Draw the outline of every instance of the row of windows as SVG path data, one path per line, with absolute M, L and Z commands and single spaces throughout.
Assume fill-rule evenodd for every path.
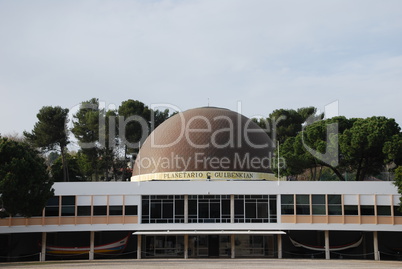
M 230 200 L 230 195 L 188 195 L 188 223 L 231 223 Z M 237 223 L 277 223 L 276 195 L 236 195 L 234 198 L 234 221 Z M 184 223 L 184 196 L 180 195 L 174 196 L 162 196 L 155 195 L 151 196 L 142 196 L 142 223 Z
M 45 217 L 60 216 L 120 216 L 124 215 L 129 216 L 136 216 L 138 213 L 137 205 L 108 205 L 80 206 L 76 206 L 75 201 L 75 196 L 54 196 L 49 199 L 45 208 Z
M 377 215 L 382 216 L 391 216 L 391 206 L 376 205 L 378 206 L 370 205 L 342 205 L 341 195 L 311 195 L 311 200 L 309 195 L 281 195 L 281 211 L 282 215 L 294 215 L 295 213 L 299 215 L 359 215 L 359 209 L 360 211 L 360 215 L 373 216 L 375 215 L 375 208 L 376 206 Z M 398 209 L 398 206 L 393 206 L 394 216 L 401 216 L 402 214 Z

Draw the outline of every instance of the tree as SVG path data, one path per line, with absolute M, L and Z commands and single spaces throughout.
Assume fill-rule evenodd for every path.
M 28 144 L 10 140 L 6 138 L 0 138 L 0 204 L 3 216 L 9 215 L 13 216 L 17 214 L 28 217 L 40 214 L 42 210 L 45 206 L 48 199 L 54 195 L 54 191 L 52 188 L 53 183 L 49 178 L 46 168 L 45 162 L 43 158 L 39 156 L 37 151 L 31 148 Z
M 145 127 L 149 128 L 149 124 L 151 115 L 151 111 L 146 105 L 139 101 L 130 99 L 123 102 L 118 109 L 118 113 L 120 117 L 123 117 L 123 120 L 126 121 L 125 128 L 119 128 L 119 136 L 125 146 L 124 154 L 125 158 L 127 154 L 134 153 L 138 152 L 138 148 L 129 147 L 128 144 L 134 144 L 140 142 L 142 138 L 146 138 L 149 133 L 143 134 L 143 127 Z M 141 125 L 145 123 L 148 125 L 146 126 Z M 140 117 L 136 119 L 135 116 Z M 145 130 L 148 132 L 149 129 Z
M 24 131 L 24 135 L 29 143 L 30 143 L 35 147 L 41 148 L 44 151 L 55 150 L 59 150 L 62 158 L 63 170 L 63 181 L 67 181 L 69 180 L 67 164 L 67 161 L 65 157 L 67 149 L 69 142 L 66 124 L 67 124 L 69 109 L 64 109 L 58 106 L 55 107 L 47 106 L 42 107 L 37 115 L 38 121 L 35 125 L 31 133 L 25 132 Z
M 392 140 L 395 135 L 399 135 L 400 131 L 400 128 L 394 119 L 389 119 L 385 117 L 371 117 L 364 119 L 356 119 L 352 127 L 344 132 L 339 141 L 342 154 L 352 170 L 356 172 L 356 180 L 363 180 L 368 176 L 377 174 L 381 172 L 387 159 L 387 156 L 384 152 L 384 147 Z
M 253 119 L 260 127 L 266 131 L 274 143 L 277 141 L 282 145 L 288 137 L 295 137 L 302 129 L 302 125 L 307 121 L 313 121 L 318 120 L 323 118 L 323 114 L 317 114 L 317 109 L 314 107 L 307 107 L 303 108 L 300 108 L 296 110 L 292 109 L 278 109 L 273 111 L 267 118 L 258 119 Z
M 97 98 L 93 98 L 88 101 L 82 102 L 80 108 L 75 115 L 73 115 L 74 118 L 72 132 L 76 138 L 77 138 L 82 149 L 82 153 L 86 155 L 91 164 L 91 171 L 90 173 L 95 175 L 95 180 L 98 181 L 99 160 L 101 153 L 101 149 L 102 145 L 99 141 L 101 132 L 105 130 L 103 128 L 100 124 L 100 118 L 103 112 L 99 107 L 99 102 Z
M 78 163 L 77 156 L 73 156 L 69 154 L 66 154 L 65 158 L 67 159 L 69 164 L 68 167 L 68 171 L 70 179 L 70 181 L 82 181 L 86 179 L 80 169 L 80 167 Z M 58 182 L 63 181 L 63 169 L 62 160 L 61 156 L 55 160 L 52 164 L 51 166 L 51 170 L 52 178 L 54 182 Z

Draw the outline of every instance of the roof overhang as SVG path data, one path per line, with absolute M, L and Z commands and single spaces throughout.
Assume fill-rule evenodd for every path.
M 214 234 L 223 235 L 233 235 L 231 234 L 240 235 L 266 235 L 283 234 L 287 234 L 283 231 L 261 230 L 166 230 L 150 231 L 146 230 L 148 231 L 137 231 L 132 233 L 135 235 L 216 235 Z

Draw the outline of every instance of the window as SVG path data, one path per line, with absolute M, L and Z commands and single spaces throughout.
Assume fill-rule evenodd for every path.
M 391 216 L 391 207 L 389 206 L 382 206 L 378 205 L 377 208 L 377 215 L 380 216 Z
M 123 207 L 121 206 L 109 206 L 109 215 L 114 216 L 122 216 L 123 214 Z
M 296 195 L 296 214 L 301 215 L 310 215 L 310 202 L 309 195 Z
M 393 206 L 394 216 L 402 216 L 402 212 L 400 210 L 400 206 Z
M 373 216 L 375 215 L 374 212 L 374 205 L 360 205 L 360 211 L 362 216 L 365 215 Z
M 78 206 L 77 209 L 77 216 L 91 216 L 91 206 Z
M 125 208 L 125 215 L 128 216 L 134 216 L 138 215 L 138 210 L 136 205 L 126 205 Z
M 235 195 L 235 222 L 240 223 L 274 223 L 277 221 L 276 202 L 276 195 Z
M 142 223 L 184 223 L 184 196 L 180 195 L 154 195 L 150 196 L 142 196 Z M 136 211 L 137 209 L 132 208 Z M 126 213 L 127 216 L 127 210 Z M 134 213 L 137 214 L 137 212 Z
M 93 206 L 93 215 L 96 216 L 106 216 L 107 214 L 107 206 Z
M 61 216 L 75 216 L 75 196 L 62 196 L 61 199 L 62 201 Z
M 356 205 L 344 205 L 344 214 L 347 215 L 358 215 L 358 206 Z
M 293 215 L 294 213 L 294 195 L 281 195 L 281 209 L 282 215 Z
M 230 195 L 190 195 L 188 199 L 189 207 L 189 217 L 188 221 L 191 223 L 230 223 Z
M 48 217 L 55 216 L 59 216 L 59 196 L 52 196 L 47 202 L 47 204 L 45 208 L 45 216 Z
M 328 215 L 342 215 L 342 202 L 341 195 L 328 195 Z
M 326 215 L 326 202 L 325 195 L 312 195 L 312 214 L 315 215 Z

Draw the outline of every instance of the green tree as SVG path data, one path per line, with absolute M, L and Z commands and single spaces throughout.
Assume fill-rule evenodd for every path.
M 278 142 L 281 144 L 283 144 L 287 138 L 294 137 L 302 130 L 302 125 L 307 121 L 313 121 L 318 120 L 323 118 L 323 114 L 317 114 L 317 109 L 314 107 L 307 107 L 303 108 L 300 108 L 296 110 L 292 109 L 278 109 L 269 114 L 268 118 L 253 119 L 260 127 L 266 131 L 274 143 Z
M 63 181 L 67 181 L 69 180 L 66 156 L 67 146 L 69 142 L 66 124 L 67 124 L 69 109 L 64 109 L 58 106 L 55 107 L 47 106 L 42 107 L 37 115 L 38 121 L 35 125 L 31 133 L 25 132 L 24 131 L 24 135 L 29 143 L 30 143 L 35 147 L 41 148 L 44 151 L 55 150 L 59 150 L 62 158 L 63 170 Z
M 356 119 L 351 128 L 346 130 L 339 138 L 341 152 L 349 166 L 356 174 L 356 180 L 360 181 L 365 179 L 368 176 L 375 175 L 381 172 L 387 159 L 387 155 L 384 152 L 384 147 L 392 140 L 395 135 L 399 135 L 400 131 L 400 128 L 394 119 L 389 119 L 385 117 L 372 117 L 364 119 Z
M 100 134 L 104 132 L 105 126 L 101 125 L 100 117 L 102 116 L 103 111 L 99 107 L 99 99 L 93 98 L 88 101 L 82 102 L 80 108 L 75 115 L 73 115 L 74 118 L 72 132 L 77 139 L 84 155 L 86 155 L 91 165 L 91 175 L 95 175 L 95 181 L 99 181 L 98 180 L 100 165 L 99 161 L 101 154 L 101 148 L 102 146 L 99 140 L 100 138 Z
M 86 179 L 80 169 L 80 167 L 78 163 L 77 156 L 73 156 L 69 154 L 66 154 L 65 158 L 67 159 L 69 164 L 68 166 L 70 181 L 82 181 Z M 51 166 L 51 172 L 52 178 L 54 182 L 58 182 L 63 181 L 63 169 L 62 160 L 61 156 L 55 160 Z
M 123 127 L 122 122 L 120 119 L 119 128 L 119 135 L 121 142 L 125 145 L 124 153 L 125 159 L 128 153 L 129 154 L 137 153 L 139 146 L 134 146 L 140 142 L 148 136 L 148 133 L 144 134 L 144 127 L 147 128 L 146 132 L 149 132 L 149 124 L 151 115 L 151 111 L 146 105 L 139 101 L 130 99 L 122 102 L 118 109 L 118 113 L 121 118 L 125 123 Z
M 49 178 L 44 159 L 38 155 L 37 151 L 31 148 L 28 144 L 14 141 L 4 138 L 0 138 L 0 204 L 3 216 L 9 215 L 13 216 L 17 214 L 28 217 L 40 214 L 48 199 L 54 195 L 54 191 L 52 188 L 53 183 Z

